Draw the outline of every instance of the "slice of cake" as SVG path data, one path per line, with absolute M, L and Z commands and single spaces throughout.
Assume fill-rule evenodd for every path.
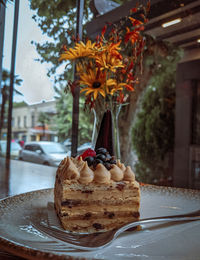
M 121 226 L 124 224 L 138 220 L 139 218 L 140 195 L 139 184 L 135 180 L 135 176 L 130 167 L 129 166 L 125 167 L 119 160 L 115 161 L 104 149 L 104 153 L 96 154 L 92 156 L 85 156 L 73 158 L 69 157 L 65 158 L 60 164 L 57 170 L 54 193 L 55 208 L 58 216 L 64 229 L 75 232 L 88 232 L 107 231 Z

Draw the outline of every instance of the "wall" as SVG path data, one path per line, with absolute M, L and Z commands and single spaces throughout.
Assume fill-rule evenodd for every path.
M 194 60 L 181 63 L 178 65 L 177 74 L 176 97 L 175 122 L 175 138 L 174 161 L 174 171 L 173 178 L 174 186 L 179 187 L 194 188 L 198 188 L 195 183 L 191 181 L 192 177 L 191 168 L 191 151 L 194 151 L 191 149 L 192 145 L 192 128 L 193 106 L 193 98 L 195 94 L 194 87 L 200 87 L 200 60 Z

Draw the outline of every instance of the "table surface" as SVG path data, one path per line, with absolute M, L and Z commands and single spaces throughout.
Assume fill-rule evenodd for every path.
M 53 188 L 54 186 L 56 172 L 56 168 L 54 167 L 47 166 L 30 163 L 22 161 L 15 160 L 11 160 L 7 162 L 4 158 L 0 157 L 0 200 L 6 197 L 41 189 Z M 18 257 L 4 251 L 0 249 L 0 259 L 11 260 L 16 259 L 20 260 L 25 258 Z
M 0 157 L 0 199 L 10 196 L 28 192 L 30 191 L 48 188 L 53 188 L 55 180 L 56 168 L 54 167 L 47 166 L 35 164 L 30 163 L 16 160 L 11 160 L 6 162 L 5 158 Z M 10 260 L 15 259 L 24 259 L 19 257 L 12 255 L 0 249 L 0 259 Z

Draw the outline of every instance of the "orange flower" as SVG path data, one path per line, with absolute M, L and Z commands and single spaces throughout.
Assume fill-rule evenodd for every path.
M 131 22 L 134 27 L 138 27 L 144 23 L 142 22 L 141 21 L 131 17 L 129 17 L 129 18 Z
M 133 86 L 129 84 L 125 84 L 124 87 L 129 91 L 133 91 L 134 89 L 134 87 Z
M 108 45 L 107 49 L 108 53 L 110 53 L 113 57 L 114 55 L 117 59 L 121 60 L 122 58 L 122 56 L 119 52 L 119 51 L 121 48 L 119 47 L 121 43 L 121 41 L 117 42 L 119 43 L 112 43 L 109 45 Z
M 128 72 L 132 70 L 134 66 L 134 65 L 133 61 L 131 61 L 127 69 Z
M 123 95 L 125 94 L 121 91 L 120 91 L 118 96 L 116 100 L 117 100 L 118 103 L 123 104 L 125 101 L 126 103 L 126 101 L 128 97 L 128 95 Z
M 106 24 L 103 28 L 101 34 L 103 38 L 105 33 L 107 28 Z
M 137 8 L 133 8 L 129 11 L 133 13 L 137 12 L 138 9 Z
M 136 41 L 137 41 L 139 37 L 139 33 L 138 32 L 134 30 L 135 31 L 130 31 L 130 30 L 127 26 L 126 30 L 127 28 L 127 33 L 126 31 L 124 42 L 126 43 L 130 40 L 133 45 Z
M 133 74 L 132 73 L 128 73 L 127 78 L 128 81 L 131 82 L 129 81 L 134 81 L 135 79 Z
M 121 92 L 120 92 L 117 98 L 117 103 L 118 101 L 121 105 L 124 101 L 124 94 Z

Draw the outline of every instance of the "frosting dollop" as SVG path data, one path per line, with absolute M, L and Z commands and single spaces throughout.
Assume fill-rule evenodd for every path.
M 65 180 L 66 179 L 70 180 L 74 180 L 79 179 L 80 175 L 80 174 L 77 168 L 73 162 L 70 157 L 68 157 L 60 164 L 59 169 L 60 177 Z
M 88 162 L 84 162 L 84 164 L 81 170 L 80 169 L 80 173 L 79 182 L 83 184 L 87 184 L 92 182 L 94 178 L 94 173 L 89 167 L 87 163 Z
M 117 181 L 115 182 L 122 181 L 122 180 L 131 182 L 135 181 L 135 175 L 130 166 L 125 167 L 125 165 L 119 161 L 118 159 L 116 164 L 112 164 L 112 168 L 109 170 L 102 164 L 101 163 L 97 164 L 96 168 L 94 169 L 93 167 L 89 167 L 87 161 L 82 160 L 82 158 L 76 157 L 77 158 L 70 157 L 66 157 L 66 158 L 62 160 L 58 168 L 57 173 L 61 181 L 62 180 L 77 181 L 83 184 L 88 184 L 94 181 L 98 183 L 110 183 L 110 181 Z
M 130 182 L 135 181 L 135 175 L 132 170 L 130 166 L 127 166 L 124 172 L 124 180 L 127 181 L 132 181 Z
M 111 174 L 110 173 L 104 166 L 104 165 L 99 163 L 96 167 L 95 171 L 94 172 L 94 180 L 98 183 L 109 183 L 111 178 Z
M 118 158 L 116 165 L 124 172 L 126 169 L 125 165 L 123 163 L 122 164 Z
M 115 181 L 120 181 L 122 180 L 124 176 L 123 172 L 118 166 L 114 164 L 111 169 L 110 171 L 111 175 L 111 179 Z
M 73 158 L 72 156 L 71 159 L 76 167 L 77 167 L 79 171 L 81 170 L 85 163 L 85 161 L 83 161 L 82 157 L 78 158 L 78 157 Z

